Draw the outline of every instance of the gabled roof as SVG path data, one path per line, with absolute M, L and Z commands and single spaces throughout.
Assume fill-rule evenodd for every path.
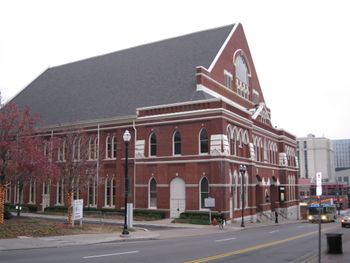
M 207 99 L 211 96 L 201 91 L 196 92 L 196 67 L 201 66 L 208 68 L 228 36 L 234 25 L 203 31 L 161 41 L 132 48 L 48 69 L 29 85 L 18 95 L 12 100 L 20 106 L 29 106 L 32 112 L 41 114 L 41 126 L 43 126 L 124 116 L 136 114 L 136 108 L 148 106 Z

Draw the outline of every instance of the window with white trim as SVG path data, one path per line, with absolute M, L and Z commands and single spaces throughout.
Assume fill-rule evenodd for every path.
M 89 151 L 88 158 L 90 160 L 97 160 L 97 154 L 98 148 L 97 146 L 98 142 L 98 138 L 94 136 L 91 136 L 89 140 L 89 149 L 88 153 Z
M 157 208 L 157 184 L 155 179 L 153 177 L 150 181 L 149 186 L 149 208 Z
M 116 182 L 114 178 L 106 178 L 105 183 L 105 207 L 115 207 L 116 186 Z
M 29 186 L 29 203 L 32 204 L 36 203 L 36 182 L 35 180 L 31 180 Z
M 201 209 L 205 209 L 205 199 L 209 197 L 209 183 L 207 178 L 205 177 L 203 177 L 200 183 L 200 198 L 201 202 L 200 203 Z
M 65 162 L 66 160 L 66 140 L 62 140 L 61 145 L 58 149 L 58 162 Z
M 226 87 L 231 90 L 232 90 L 232 82 L 233 78 L 231 73 L 225 70 L 224 71 L 224 83 L 225 87 Z
M 73 161 L 79 161 L 80 159 L 80 150 L 81 138 L 77 137 L 75 137 L 73 141 L 73 150 L 72 148 L 73 152 L 72 157 L 73 157 Z
M 181 135 L 179 131 L 176 131 L 173 136 L 173 155 L 181 155 Z
M 106 159 L 115 159 L 117 154 L 117 145 L 115 136 L 109 136 L 109 134 L 106 138 Z
M 63 180 L 59 180 L 58 182 L 57 180 L 56 193 L 56 205 L 63 206 L 64 204 L 64 182 Z
M 246 99 L 248 99 L 249 95 L 249 74 L 245 59 L 240 55 L 238 55 L 235 60 L 234 65 L 235 65 L 236 81 L 236 90 L 238 95 Z
M 207 130 L 204 128 L 202 128 L 200 132 L 199 140 L 200 148 L 200 154 L 204 154 L 209 152 L 209 142 Z
M 157 140 L 156 135 L 157 134 L 153 133 L 150 135 L 149 142 L 149 156 L 156 156 L 157 154 Z
M 96 207 L 97 204 L 96 201 L 97 181 L 97 178 L 98 177 L 94 176 L 90 178 L 88 182 L 88 206 L 91 207 Z

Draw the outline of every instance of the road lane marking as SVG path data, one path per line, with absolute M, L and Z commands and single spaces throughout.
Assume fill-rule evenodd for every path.
M 213 256 L 198 259 L 190 261 L 186 261 L 185 263 L 198 263 L 207 262 L 224 258 L 240 254 L 242 254 L 256 250 L 257 250 L 273 246 L 282 244 L 291 241 L 306 237 L 318 233 L 318 229 L 317 231 L 310 232 L 284 239 L 258 245 L 246 248 L 233 251 L 226 253 L 220 254 Z M 332 226 L 334 227 L 324 228 L 322 232 L 338 227 L 336 226 Z
M 226 241 L 235 240 L 236 239 L 234 236 L 233 238 L 229 238 L 225 239 L 215 240 L 215 242 L 221 242 Z
M 116 256 L 130 254 L 139 253 L 139 251 L 129 251 L 125 252 L 116 253 L 108 254 L 102 254 L 100 255 L 86 256 L 82 258 L 84 259 L 96 258 L 103 257 Z
M 270 232 L 268 232 L 272 234 L 273 233 L 279 232 L 279 230 L 274 230 Z

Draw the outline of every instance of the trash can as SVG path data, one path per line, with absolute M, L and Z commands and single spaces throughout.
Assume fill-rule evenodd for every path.
M 330 254 L 341 254 L 343 253 L 342 248 L 342 233 L 328 233 L 326 234 L 327 238 L 327 253 Z

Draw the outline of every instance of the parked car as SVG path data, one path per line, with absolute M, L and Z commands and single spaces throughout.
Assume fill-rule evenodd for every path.
M 344 227 L 350 226 L 350 216 L 346 216 L 342 218 L 341 222 L 341 226 Z

